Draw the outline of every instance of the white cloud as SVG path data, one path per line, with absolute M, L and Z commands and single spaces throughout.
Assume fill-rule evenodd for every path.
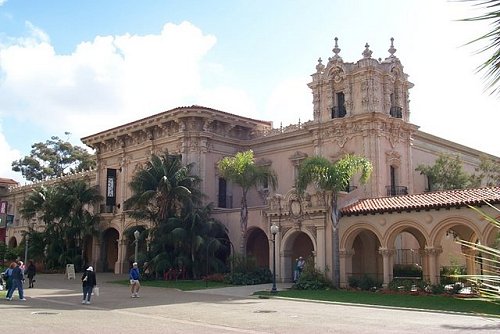
M 7 1 L 8 0 L 0 0 L 0 6 L 4 5 Z
M 299 123 L 299 119 L 303 123 L 312 119 L 312 112 L 313 108 L 312 101 L 312 95 L 307 85 L 309 78 L 291 78 L 283 81 L 278 84 L 271 93 L 266 106 L 266 120 L 270 119 L 273 120 L 274 127 L 286 126 L 286 125 Z
M 70 131 L 74 136 L 81 137 L 180 105 L 194 102 L 194 97 L 204 94 L 200 82 L 200 68 L 203 64 L 203 58 L 216 42 L 215 37 L 203 34 L 201 30 L 186 21 L 178 25 L 166 24 L 158 35 L 144 35 L 98 36 L 92 41 L 80 43 L 72 54 L 62 55 L 56 53 L 47 34 L 30 24 L 32 35 L 0 47 L 0 103 L 3 107 L 1 113 L 34 123 L 50 132 L 66 131 Z
M 19 151 L 14 149 L 10 147 L 5 137 L 2 133 L 2 128 L 0 123 L 0 150 L 1 154 L 0 165 L 0 177 L 13 179 L 19 182 L 23 181 L 21 174 L 16 172 L 12 171 L 11 162 L 19 159 L 23 156 Z

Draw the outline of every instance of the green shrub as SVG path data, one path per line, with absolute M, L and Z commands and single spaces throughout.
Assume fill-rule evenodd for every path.
M 360 280 L 359 284 L 359 288 L 362 290 L 368 291 L 370 290 L 374 290 L 378 289 L 382 287 L 382 282 L 378 281 L 370 276 L 368 275 L 363 275 L 363 276 Z
M 408 265 L 400 264 L 395 264 L 393 270 L 393 276 L 396 277 L 417 277 L 422 278 L 423 271 L 421 267 L 419 265 L 415 264 L 406 264 Z
M 348 279 L 348 281 L 349 287 L 354 288 L 354 289 L 359 288 L 360 284 L 360 279 L 358 277 L 354 276 L 350 276 Z
M 443 294 L 445 291 L 444 286 L 440 284 L 433 284 L 435 285 L 430 285 L 430 292 L 433 294 Z
M 466 268 L 463 266 L 445 266 L 440 268 L 440 280 L 441 284 L 445 285 L 457 283 L 455 282 L 459 281 L 465 281 L 465 279 L 461 279 L 461 280 L 453 276 L 466 275 Z
M 425 291 L 429 290 L 426 288 L 430 285 L 425 281 L 420 279 L 414 279 L 396 278 L 391 281 L 388 286 L 389 289 L 395 291 L 402 291 L 409 292 L 414 290 L 411 290 L 416 288 L 416 289 L 420 291 Z
M 224 282 L 229 284 L 238 285 L 252 285 L 259 284 L 268 283 L 272 282 L 272 275 L 271 271 L 267 268 L 258 267 L 256 263 L 256 259 L 250 256 L 244 257 L 240 255 L 237 255 L 232 259 L 233 269 L 232 273 L 224 274 Z
M 272 276 L 271 271 L 267 268 L 256 268 L 254 271 L 245 273 L 243 272 L 235 272 L 224 275 L 224 282 L 229 284 L 238 285 L 251 285 L 268 283 L 272 282 Z
M 303 270 L 300 276 L 298 281 L 292 287 L 299 290 L 322 290 L 327 289 L 332 287 L 332 282 L 328 279 L 326 273 L 328 271 L 322 272 L 316 268 L 312 259 L 307 259 Z

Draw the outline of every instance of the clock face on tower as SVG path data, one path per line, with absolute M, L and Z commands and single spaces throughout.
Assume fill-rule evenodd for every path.
M 301 213 L 301 205 L 299 201 L 297 200 L 291 200 L 290 205 L 290 211 L 291 215 L 295 216 L 299 216 Z

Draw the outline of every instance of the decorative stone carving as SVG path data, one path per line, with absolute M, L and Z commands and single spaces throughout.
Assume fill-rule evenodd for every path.
M 368 43 L 365 44 L 365 49 L 362 53 L 363 57 L 364 58 L 366 59 L 371 58 L 372 52 L 369 48 L 370 47 Z
M 306 228 L 311 234 L 314 238 L 315 239 L 317 239 L 317 230 L 316 226 L 313 226 L 310 225 L 306 226 Z

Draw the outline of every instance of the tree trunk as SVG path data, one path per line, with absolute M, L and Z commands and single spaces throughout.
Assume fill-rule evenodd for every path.
M 246 234 L 247 230 L 248 214 L 247 200 L 246 195 L 247 197 L 247 191 L 243 190 L 242 198 L 241 200 L 240 221 L 241 236 L 240 241 L 240 252 L 245 258 L 246 256 Z
M 332 256 L 333 260 L 333 284 L 335 288 L 340 288 L 340 258 L 339 254 L 340 250 L 339 243 L 339 219 L 340 219 L 339 215 L 337 199 L 337 194 L 334 192 L 332 195 L 331 209 L 332 208 L 331 214 L 332 224 L 332 248 L 333 252 Z

